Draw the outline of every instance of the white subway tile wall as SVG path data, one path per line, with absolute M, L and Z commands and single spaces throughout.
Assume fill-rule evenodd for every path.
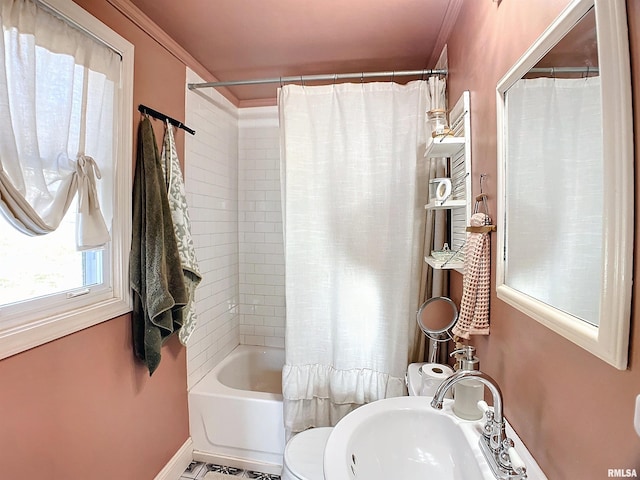
M 194 385 L 223 358 L 240 343 L 240 269 L 238 245 L 238 110 L 213 88 L 186 92 L 186 125 L 197 131 L 195 136 L 185 134 L 185 184 L 194 244 L 203 279 L 196 292 L 197 327 L 188 341 L 187 354 L 188 389 Z M 187 70 L 187 83 L 204 82 L 194 72 Z
M 275 107 L 244 108 L 239 110 L 239 145 L 238 236 L 240 272 L 240 340 L 242 344 L 284 347 L 285 313 L 285 298 L 284 281 L 285 277 L 280 180 L 278 112 Z
M 284 280 L 284 260 L 279 165 L 279 140 L 277 107 L 236 108 L 213 88 L 187 92 L 185 124 L 197 131 L 195 136 L 185 135 L 185 181 L 194 242 L 203 278 L 196 294 L 197 327 L 189 341 L 187 351 L 188 387 L 192 387 L 238 344 L 284 347 L 285 309 Z M 188 83 L 203 82 L 200 77 L 188 69 L 187 78 Z

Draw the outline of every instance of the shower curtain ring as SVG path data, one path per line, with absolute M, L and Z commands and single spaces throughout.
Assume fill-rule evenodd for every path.
M 364 72 L 361 72 L 361 83 L 364 83 Z
M 337 79 L 338 75 L 336 72 L 334 75 L 333 84 L 335 85 L 337 83 Z

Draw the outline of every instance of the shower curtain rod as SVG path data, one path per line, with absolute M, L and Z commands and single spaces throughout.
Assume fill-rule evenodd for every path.
M 599 73 L 599 67 L 538 67 L 536 68 L 531 68 L 529 72 L 538 73 L 548 73 L 552 75 L 556 73 Z
M 287 83 L 300 82 L 304 85 L 305 82 L 321 81 L 335 81 L 347 79 L 360 79 L 362 80 L 372 78 L 391 77 L 391 78 L 403 76 L 447 75 L 447 69 L 424 69 L 420 70 L 394 71 L 333 74 L 304 75 L 245 80 L 210 82 L 200 83 L 189 83 L 187 87 L 191 90 L 210 87 L 221 87 L 245 85 L 270 84 L 282 84 Z

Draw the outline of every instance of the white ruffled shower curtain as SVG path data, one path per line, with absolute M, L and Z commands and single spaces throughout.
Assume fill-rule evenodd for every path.
M 427 184 L 425 163 L 418 146 L 424 143 L 424 121 L 427 104 L 427 81 L 415 81 L 404 86 L 391 83 L 346 84 L 314 87 L 284 86 L 279 93 L 281 144 L 281 174 L 285 244 L 287 325 L 285 334 L 286 356 L 283 378 L 285 428 L 290 435 L 314 426 L 332 426 L 357 406 L 379 399 L 402 395 L 410 345 L 413 341 L 421 267 L 422 238 L 424 231 L 424 204 Z

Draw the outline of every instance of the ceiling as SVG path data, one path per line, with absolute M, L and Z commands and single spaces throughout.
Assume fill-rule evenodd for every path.
M 461 0 L 278 0 L 130 0 L 142 11 L 220 81 L 271 78 L 285 76 L 403 70 L 416 70 L 434 67 L 460 9 Z M 229 87 L 235 103 L 242 105 L 259 104 L 275 98 L 277 84 Z

